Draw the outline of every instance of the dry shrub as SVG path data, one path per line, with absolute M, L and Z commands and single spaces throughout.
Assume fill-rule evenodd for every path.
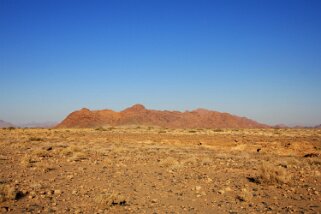
M 39 170 L 40 169 L 45 173 L 52 171 L 56 169 L 54 165 L 52 164 L 50 164 L 46 162 L 40 162 L 36 164 L 36 166 Z
M 73 161 L 77 161 L 75 162 L 88 159 L 88 154 L 87 154 L 83 152 L 75 152 L 77 153 L 73 153 L 72 157 L 68 160 Z
M 171 157 L 168 157 L 164 159 L 159 162 L 161 166 L 168 167 L 172 165 L 178 164 L 179 163 L 175 158 Z
M 321 159 L 319 158 L 313 158 L 315 157 L 306 159 L 306 161 L 307 165 L 312 166 L 321 167 Z
M 15 186 L 10 185 L 0 184 L 0 202 L 3 202 L 9 200 L 17 200 L 23 197 L 23 193 L 22 192 L 17 190 Z
M 43 139 L 38 137 L 31 137 L 30 136 L 29 141 L 43 141 Z
M 130 151 L 129 150 L 129 149 L 125 147 L 117 145 L 115 145 L 111 147 L 111 152 L 115 154 L 124 154 Z
M 252 200 L 253 196 L 253 195 L 248 189 L 244 188 L 243 187 L 241 193 L 236 196 L 237 199 L 242 202 L 248 202 Z
M 102 127 L 99 127 L 94 130 L 99 131 L 106 131 L 108 130 Z
M 213 161 L 212 158 L 205 156 L 207 157 L 203 157 L 199 159 L 201 160 L 199 161 L 201 165 L 205 165 L 208 166 L 212 165 Z
M 68 161 L 79 161 L 83 160 L 88 159 L 89 154 L 81 148 L 80 147 L 76 145 L 73 145 L 62 149 L 61 151 L 61 155 L 66 156 L 64 157 L 69 157 Z
M 81 151 L 83 150 L 79 147 L 74 145 L 70 146 L 67 147 L 62 149 L 61 154 L 64 156 L 71 156 L 75 153 L 83 152 Z
M 23 166 L 27 167 L 31 167 L 37 162 L 38 162 L 34 157 L 27 155 L 26 155 L 23 157 L 22 158 L 20 162 Z
M 119 193 L 115 193 L 114 191 L 112 193 L 104 192 L 103 192 L 97 196 L 96 195 L 95 201 L 99 204 L 104 207 L 109 207 L 118 205 L 120 206 L 124 206 L 129 202 L 127 202 L 125 197 Z
M 182 160 L 182 164 L 186 166 L 196 165 L 198 162 L 197 158 L 195 157 L 197 156 L 192 156 L 186 159 Z
M 34 155 L 38 157 L 49 157 L 50 156 L 48 151 L 43 149 L 36 149 L 32 151 L 32 155 Z
M 180 168 L 183 167 L 183 163 L 182 165 L 179 161 L 172 157 L 167 157 L 167 158 L 162 160 L 159 162 L 162 167 L 165 167 L 170 169 L 171 170 L 175 170 Z
M 278 183 L 280 184 L 287 183 L 290 181 L 291 177 L 291 175 L 287 173 L 286 169 L 280 166 L 275 166 L 267 162 L 263 162 L 261 167 L 259 171 L 259 175 L 258 179 L 260 183 L 264 183 L 273 184 Z

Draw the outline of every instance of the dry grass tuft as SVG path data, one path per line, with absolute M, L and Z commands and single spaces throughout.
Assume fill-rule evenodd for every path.
M 20 162 L 24 167 L 33 167 L 34 164 L 38 162 L 35 158 L 29 155 L 24 155 L 26 156 L 23 156 Z
M 22 192 L 17 190 L 15 186 L 3 184 L 0 184 L 0 202 L 3 202 L 9 200 L 17 200 L 23 197 L 25 195 Z
M 99 131 L 106 131 L 108 130 L 102 127 L 99 127 L 94 130 Z
M 77 153 L 73 153 L 72 157 L 67 160 L 71 161 L 75 161 L 76 162 L 84 160 L 89 159 L 89 155 L 87 153 L 83 152 L 75 152 Z
M 240 191 L 242 192 L 236 196 L 237 199 L 242 202 L 250 202 L 252 200 L 253 196 L 252 194 L 248 189 L 244 188 Z
M 104 192 L 103 192 L 97 196 L 96 195 L 95 201 L 99 204 L 104 207 L 109 207 L 119 205 L 119 206 L 123 206 L 127 205 L 128 202 L 127 202 L 125 197 L 121 194 L 120 193 L 116 193 L 113 191 L 112 193 Z
M 160 160 L 159 164 L 163 167 L 165 167 L 169 169 L 170 170 L 176 170 L 183 167 L 184 165 L 179 162 L 179 161 L 172 157 L 168 157 L 162 160 Z
M 36 149 L 32 151 L 32 155 L 34 155 L 38 157 L 49 157 L 50 155 L 48 151 L 44 149 Z
M 274 184 L 277 183 L 281 184 L 290 182 L 291 176 L 286 170 L 286 169 L 280 166 L 275 166 L 267 162 L 263 162 L 259 172 L 259 175 L 258 180 L 262 183 Z
M 30 136 L 29 141 L 43 141 L 43 139 L 38 137 L 31 137 Z

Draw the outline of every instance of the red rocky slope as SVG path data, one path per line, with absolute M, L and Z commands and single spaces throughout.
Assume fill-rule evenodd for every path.
M 268 126 L 249 119 L 244 117 L 235 116 L 227 113 L 223 113 L 204 109 L 199 109 L 192 111 L 181 112 L 177 111 L 163 111 L 146 109 L 143 105 L 137 104 L 120 112 L 116 112 L 111 110 L 101 110 L 91 111 L 85 108 L 74 112 L 67 116 L 61 123 L 57 125 L 57 128 L 91 128 L 110 125 L 112 126 L 125 125 L 138 125 L 157 126 L 169 128 L 264 128 Z

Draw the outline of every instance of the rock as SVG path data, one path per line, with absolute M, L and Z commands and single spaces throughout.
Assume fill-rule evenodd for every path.
M 207 183 L 211 183 L 213 180 L 212 179 L 208 177 L 206 180 Z
M 196 186 L 195 188 L 196 192 L 199 192 L 200 191 L 202 187 L 200 186 Z
M 54 194 L 57 195 L 61 195 L 62 193 L 62 191 L 58 189 L 56 190 L 54 190 Z
M 227 192 L 231 192 L 233 190 L 229 187 L 226 187 L 225 190 Z
M 218 191 L 218 193 L 222 195 L 223 193 L 224 195 L 225 191 L 221 189 L 221 190 Z

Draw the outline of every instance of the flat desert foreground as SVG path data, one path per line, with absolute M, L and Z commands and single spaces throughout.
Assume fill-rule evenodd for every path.
M 132 126 L 134 127 L 107 127 L 95 129 L 0 129 L 0 213 L 18 213 L 321 213 L 321 130 L 315 129 L 166 129 L 151 127 Z

